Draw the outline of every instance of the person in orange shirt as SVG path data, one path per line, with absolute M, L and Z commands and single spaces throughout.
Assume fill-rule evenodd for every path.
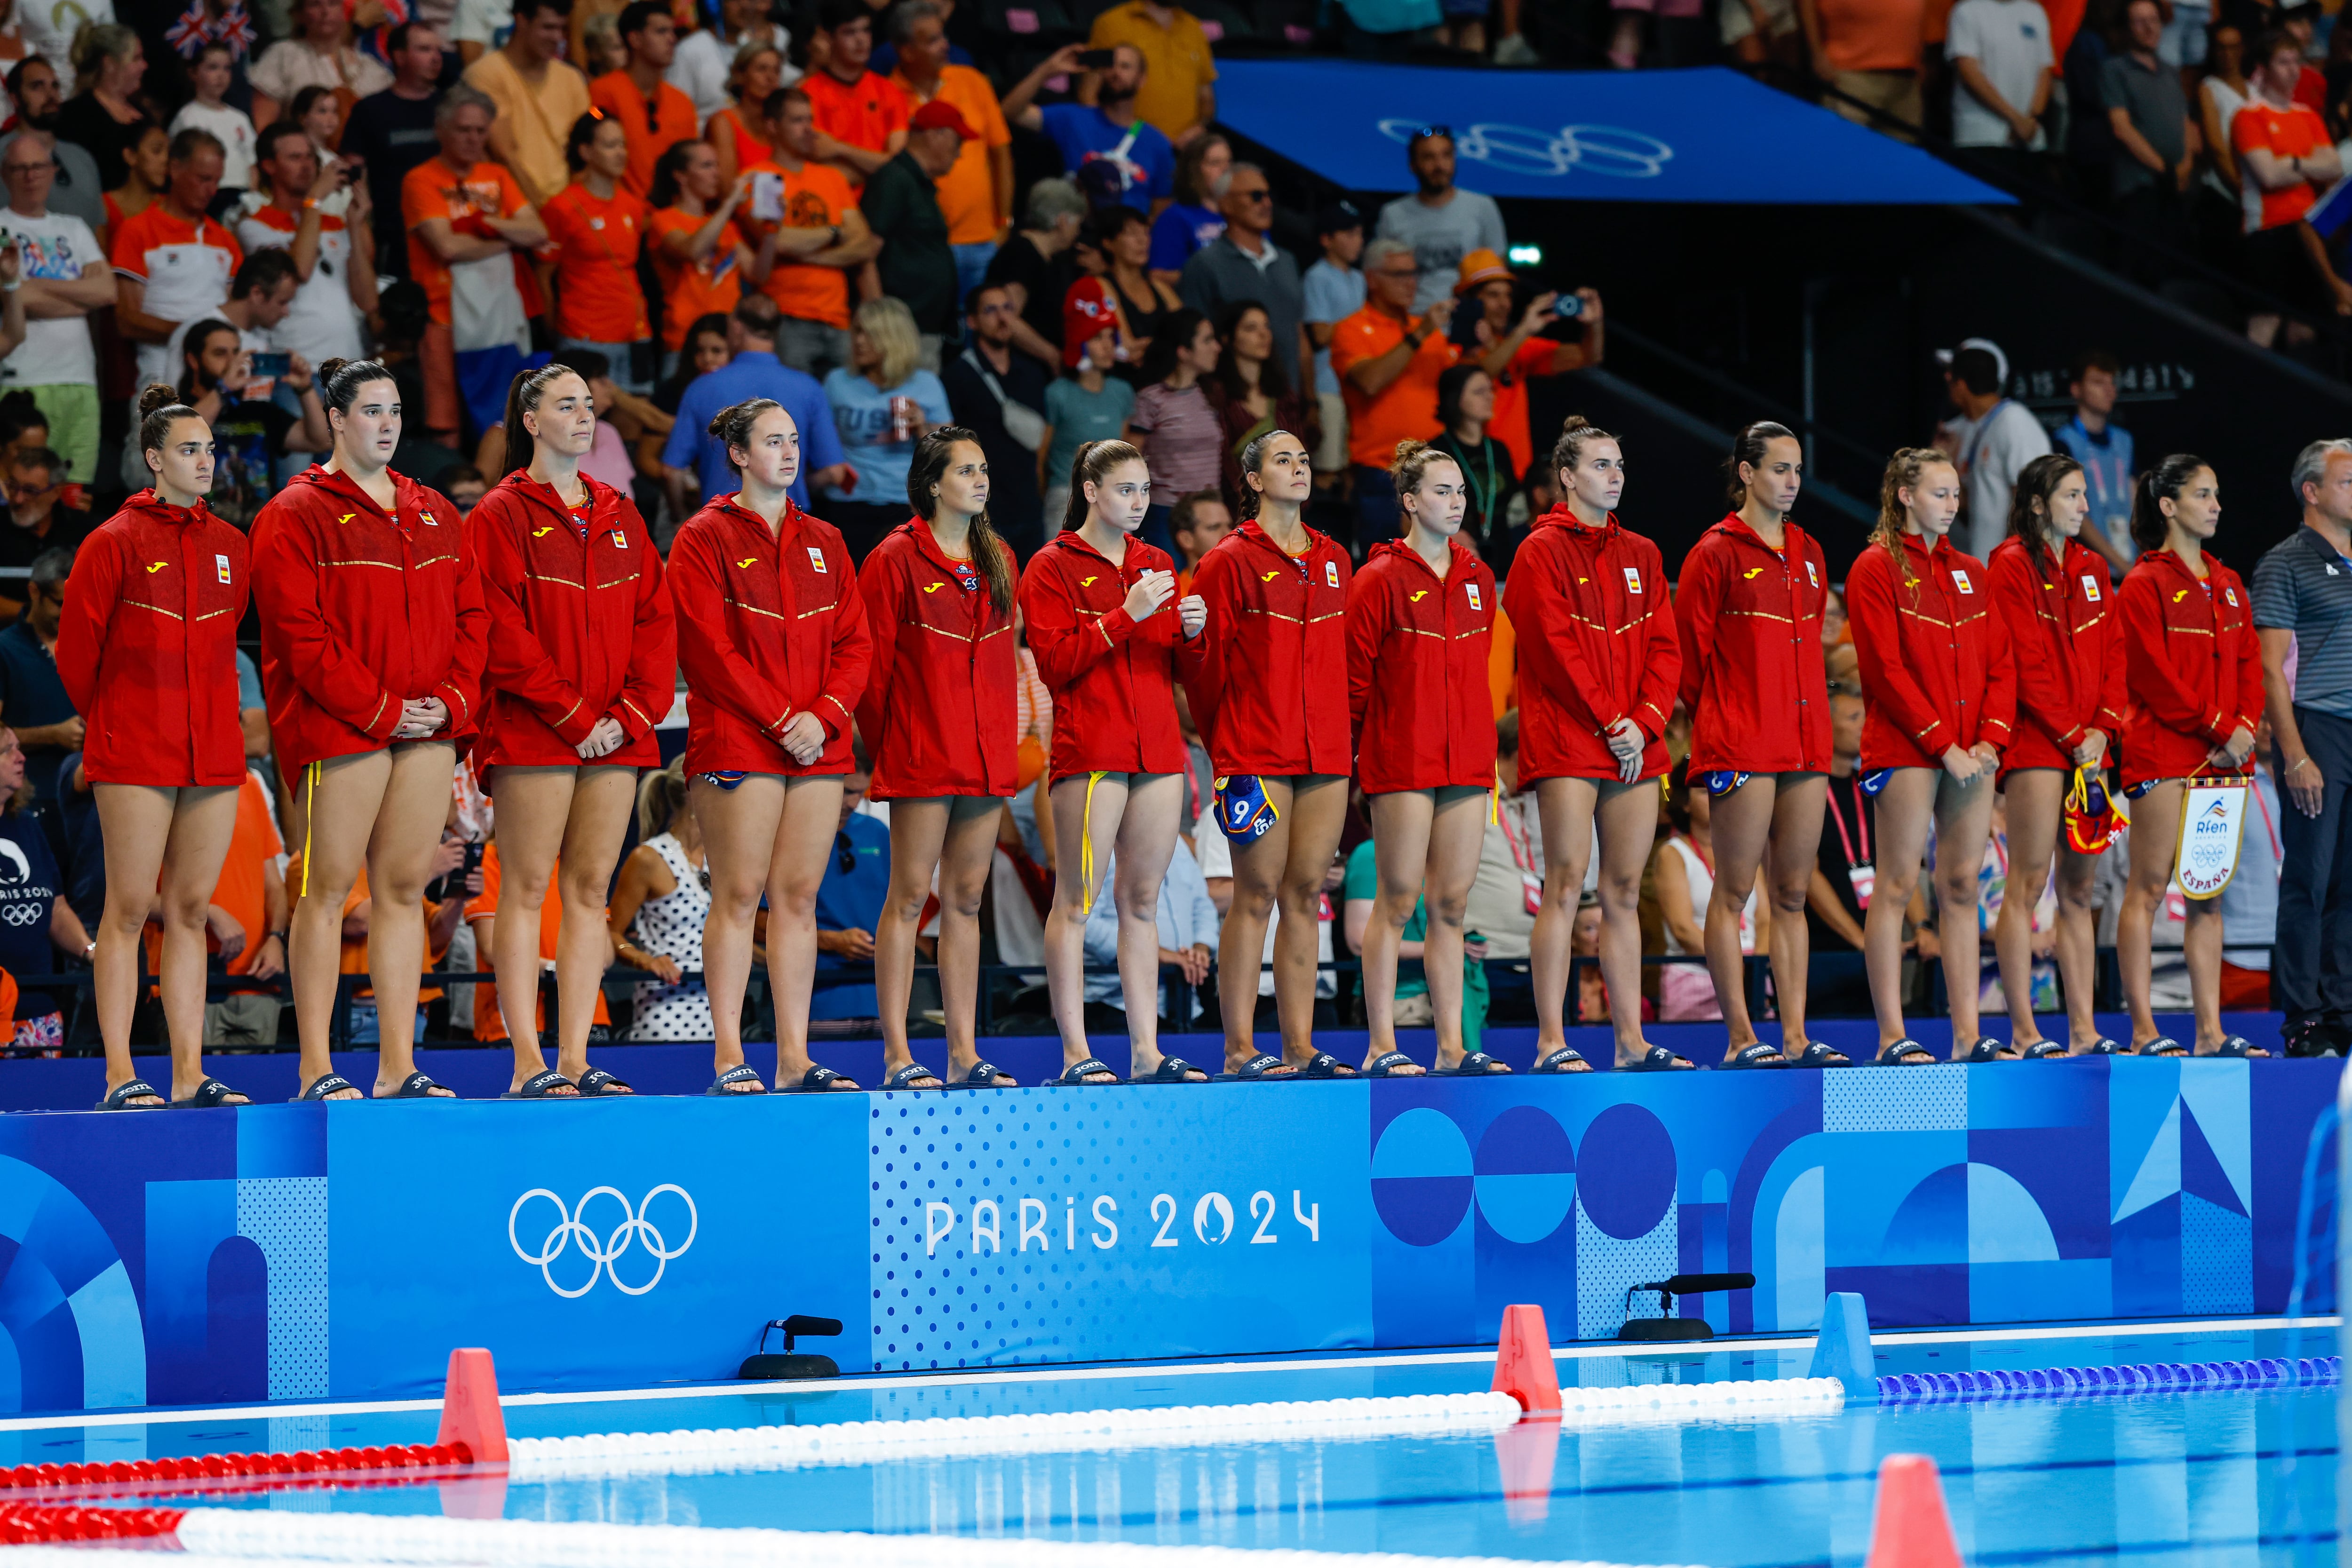
M 763 287 L 782 313 L 775 352 L 784 364 L 822 380 L 832 368 L 849 365 L 850 274 L 872 260 L 881 248 L 858 207 L 846 177 L 821 159 L 811 94 L 798 87 L 772 93 L 767 101 L 768 127 L 774 138 L 772 155 L 750 172 L 779 179 L 781 219 L 760 217 L 761 186 L 755 179 L 750 224 L 764 236 L 769 229 L 782 230 L 778 249 L 791 254 L 769 273 Z M 795 232 L 821 231 L 828 237 L 823 247 L 803 251 L 792 242 Z
M 936 182 L 937 196 L 956 259 L 959 300 L 967 298 L 985 279 L 998 247 L 1011 230 L 1014 182 L 1010 134 L 997 95 L 985 76 L 971 67 L 950 64 L 941 10 L 932 0 L 906 0 L 888 14 L 898 63 L 887 80 L 905 95 L 910 111 L 938 97 L 954 105 L 977 136 L 961 142 L 956 163 Z
M 464 919 L 476 931 L 478 972 L 492 974 L 497 911 L 502 883 L 497 844 L 487 844 L 478 873 L 481 891 L 463 902 Z M 487 1044 L 508 1043 L 509 1036 L 494 984 L 483 983 L 475 987 L 473 1035 L 478 1041 Z M 562 925 L 562 901 L 552 895 L 549 896 L 540 909 L 540 953 L 543 973 L 556 960 Z M 611 1019 L 605 996 L 600 989 L 595 997 L 592 1024 L 609 1028 Z M 545 1030 L 545 997 L 543 988 L 534 1005 L 533 1027 L 543 1036 Z M 508 1092 L 500 1098 L 551 1098 Z
M 813 57 L 812 68 L 801 84 L 812 100 L 819 139 L 815 156 L 860 184 L 906 147 L 911 107 L 903 92 L 867 68 L 874 44 L 873 10 L 862 0 L 823 0 L 817 10 L 818 39 L 825 47 L 821 66 Z
M 713 145 L 719 161 L 723 182 L 730 184 L 737 174 L 767 159 L 771 151 L 764 121 L 764 104 L 781 84 L 783 60 L 781 50 L 772 44 L 755 41 L 745 45 L 735 56 L 729 72 L 729 86 L 735 103 L 712 114 L 704 127 L 704 138 Z
M 1460 309 L 1477 312 L 1479 347 L 1470 352 L 1493 382 L 1495 409 L 1485 434 L 1502 442 L 1521 473 L 1539 461 L 1530 436 L 1528 382 L 1597 365 L 1604 354 L 1601 300 L 1596 289 L 1581 288 L 1567 298 L 1567 310 L 1559 291 L 1538 291 L 1527 299 L 1515 323 L 1512 315 L 1520 297 L 1512 273 L 1495 251 L 1481 247 L 1463 257 L 1454 292 Z M 1574 320 L 1581 333 L 1576 342 L 1559 342 L 1538 335 L 1564 316 Z
M 751 191 L 754 171 L 743 171 L 730 188 L 722 184 L 715 152 L 707 142 L 688 141 L 672 147 L 656 164 L 653 186 L 654 211 L 647 221 L 655 269 L 664 289 L 662 378 L 668 381 L 690 328 L 708 316 L 730 314 L 745 283 L 759 289 L 772 274 L 779 257 L 812 255 L 835 244 L 831 226 L 798 228 L 765 225 L 756 247 L 746 238 L 744 204 Z
M 2352 289 L 2330 265 L 2325 247 L 2305 219 L 2323 191 L 2343 174 L 2342 162 L 2321 117 L 2296 99 L 2295 90 L 2305 70 L 2300 46 L 2287 34 L 2273 32 L 2258 39 L 2245 64 L 2252 93 L 2230 124 L 2231 143 L 2242 174 L 2246 266 L 2251 281 L 2315 316 L 2352 308 Z M 2258 312 L 2248 321 L 2248 338 L 2267 348 L 2278 333 L 2280 319 L 2274 312 Z M 2309 332 L 2299 324 L 2290 329 L 2290 342 Z
M 651 332 L 636 266 L 650 213 L 645 202 L 621 185 L 632 155 L 627 132 L 616 116 L 593 108 L 574 123 L 567 139 L 566 158 L 574 180 L 547 203 L 541 218 L 558 251 L 555 322 L 562 350 L 584 349 L 605 355 L 618 388 L 642 396 L 652 390 L 654 364 L 632 365 L 635 345 L 650 345 Z
M 623 183 L 633 195 L 649 200 L 656 163 L 673 145 L 697 138 L 698 128 L 692 100 L 665 79 L 677 47 L 677 26 L 660 0 L 634 0 L 620 13 L 618 33 L 628 53 L 628 66 L 595 79 L 590 85 L 591 103 L 618 120 L 625 130 L 629 157 Z
M 1349 446 L 1359 510 L 1358 539 L 1368 543 L 1398 536 L 1402 515 L 1389 466 L 1399 441 L 1426 438 L 1438 428 L 1436 381 L 1461 353 L 1447 334 L 1455 300 L 1443 296 L 1419 319 L 1411 314 L 1420 273 L 1412 247 L 1401 241 L 1379 239 L 1367 246 L 1362 260 L 1367 293 L 1366 306 L 1334 325 L 1329 349 L 1332 367 L 1340 381 L 1349 413 Z

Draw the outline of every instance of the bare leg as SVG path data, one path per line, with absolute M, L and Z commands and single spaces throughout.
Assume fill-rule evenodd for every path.
M 770 910 L 766 950 L 776 1026 L 778 1061 L 774 1083 L 779 1089 L 802 1085 L 813 1065 L 807 1047 L 808 1019 L 817 952 L 814 907 L 841 819 L 843 780 L 839 774 L 785 778 L 782 806 L 770 839 L 765 874 Z M 827 1087 L 844 1092 L 861 1087 L 845 1078 Z
M 1344 776 L 1311 775 L 1296 780 L 1292 798 L 1294 826 L 1277 893 L 1282 916 L 1276 935 L 1275 976 L 1278 1020 L 1286 1060 L 1302 1067 L 1315 1056 L 1312 1033 L 1318 963 L 1320 904 L 1345 823 L 1349 783 Z
M 1362 975 L 1369 1038 L 1363 1065 L 1368 1068 L 1379 1056 L 1396 1049 L 1393 1016 L 1402 934 L 1423 894 L 1435 803 L 1434 791 L 1398 791 L 1369 797 L 1378 877 L 1377 896 L 1362 941 Z M 1424 951 L 1424 961 L 1433 1008 L 1436 1003 L 1436 966 Z M 1454 984 L 1458 1033 L 1459 959 L 1457 954 Z
M 1727 1029 L 1726 1060 L 1759 1041 L 1746 1002 L 1746 957 L 1739 934 L 1742 919 L 1773 837 L 1780 791 L 1780 775 L 1757 775 L 1727 795 L 1710 797 L 1710 833 L 1716 865 L 1712 894 L 1704 916 L 1703 931 L 1708 969 Z M 1817 841 L 1820 807 L 1812 813 Z
M 237 790 L 230 786 L 171 788 L 98 784 L 94 788 L 107 857 L 108 895 L 95 956 L 96 1000 L 107 1059 L 109 1090 L 135 1078 L 128 1038 L 137 1003 L 140 945 L 151 906 L 160 901 L 163 931 L 160 981 L 172 1051 L 171 1099 L 187 1100 L 203 1082 L 202 1053 L 206 961 L 206 915 L 236 823 Z M 247 932 L 247 944 L 259 942 L 264 932 Z
M 541 918 L 572 814 L 580 769 L 567 766 L 529 767 L 497 766 L 491 779 L 496 808 L 494 834 L 500 879 L 489 964 L 497 975 L 497 1001 L 506 1026 L 514 1059 L 510 1093 L 547 1068 L 541 1044 Z M 554 1097 L 572 1097 L 577 1089 L 568 1084 L 550 1091 Z
M 1993 933 L 1999 967 L 2012 1028 L 2013 1042 L 2021 1050 L 2042 1040 L 2032 1001 L 2032 916 L 2042 888 L 2046 884 L 2061 832 L 2066 775 L 2058 769 L 2036 768 L 2011 772 L 2002 791 L 2007 806 L 2007 839 L 2010 860 L 2007 889 Z M 2076 987 L 2073 973 L 2066 976 L 2070 1014 Z
M 2068 1016 L 2070 1051 L 2083 1052 L 2101 1039 L 2094 1014 L 2095 948 L 2095 914 L 2091 900 L 2098 858 L 2079 853 L 2063 845 L 2057 851 L 2056 888 L 2058 898 L 2056 954 Z
M 1158 1045 L 1160 952 L 1158 910 L 1160 890 L 1176 843 L 1183 781 L 1181 774 L 1136 775 L 1118 830 L 1114 897 L 1119 914 L 1118 959 L 1129 1038 L 1130 1071 L 1140 1077 L 1158 1072 L 1163 1058 Z M 1203 1072 L 1188 1081 L 1205 1081 Z
M 2184 788 L 2182 780 L 2162 780 L 2131 804 L 2131 826 L 2127 834 L 2128 871 L 2126 886 L 2118 914 L 2117 956 L 2133 1029 L 2132 1046 L 2136 1050 L 2159 1037 L 2149 997 L 2152 980 L 2151 927 L 2173 874 Z
M 1530 970 L 1539 1031 L 1534 1057 L 1538 1065 L 1565 1047 L 1566 994 L 1572 970 L 1573 921 L 1592 847 L 1594 816 L 1601 791 L 1595 780 L 1549 777 L 1538 783 L 1538 803 L 1546 861 L 1542 899 L 1530 940 Z M 1570 1060 L 1567 1070 L 1590 1070 Z
M 296 783 L 288 818 L 288 842 L 301 844 L 302 862 L 299 871 L 289 875 L 289 892 L 295 900 L 290 919 L 289 969 L 297 1017 L 300 1082 L 305 1088 L 333 1070 L 329 1043 L 341 973 L 342 910 L 367 857 L 368 845 L 394 772 L 389 750 L 354 754 L 305 769 Z M 330 1098 L 356 1099 L 361 1092 L 355 1089 Z
M 1598 955 L 1613 1027 L 1616 1060 L 1621 1065 L 1641 1060 L 1649 1049 L 1641 1021 L 1642 938 L 1639 908 L 1641 880 L 1655 839 L 1658 792 L 1653 780 L 1627 784 L 1612 780 L 1600 785 L 1596 819 L 1601 858 L 1597 891 L 1602 913 Z
M 1467 900 L 1476 874 L 1490 799 L 1488 790 L 1452 785 L 1435 792 L 1434 812 L 1428 840 L 1425 882 L 1424 966 L 1432 1003 L 1438 1066 L 1458 1068 L 1465 1055 L 1463 1015 L 1465 966 L 1463 949 Z
M 753 955 L 755 923 L 766 874 L 772 867 L 787 792 L 784 778 L 774 774 L 749 774 L 731 791 L 693 775 L 688 791 L 705 841 L 711 900 L 702 943 L 702 963 L 714 1026 L 714 1076 L 721 1076 L 745 1061 L 741 1037 L 741 1013 Z M 745 1083 L 729 1090 L 735 1093 L 759 1093 L 757 1083 Z M 832 836 L 826 832 L 816 840 L 829 851 Z
M 1904 768 L 1892 770 L 1874 808 L 1877 847 L 1875 884 L 1864 921 L 1865 963 L 1882 1048 L 1907 1037 L 1902 1006 L 1902 922 L 1917 883 L 1935 807 L 1940 769 Z M 1720 816 L 1718 813 L 1717 843 L 1721 853 Z
M 236 823 L 238 789 L 236 785 L 179 788 L 162 869 L 163 931 L 160 986 L 173 1057 L 173 1097 L 189 1099 L 205 1081 L 202 1056 L 207 974 L 206 919 Z M 265 932 L 247 931 L 247 949 L 260 942 Z
M 367 851 L 371 904 L 368 947 L 371 984 L 377 998 L 379 1020 L 377 1096 L 391 1093 L 413 1072 L 416 1005 L 421 973 L 427 960 L 423 893 L 449 811 L 457 751 L 449 742 L 395 742 L 391 749 L 391 770 Z
M 1126 774 L 1088 775 L 1080 773 L 1056 781 L 1049 795 L 1056 849 L 1055 894 L 1045 925 L 1044 942 L 1050 1005 L 1062 1038 L 1066 1068 L 1090 1056 L 1084 1023 L 1084 940 L 1086 928 L 1127 808 L 1129 791 Z M 1157 882 L 1153 882 L 1151 919 L 1156 973 Z M 1130 1030 L 1134 1023 L 1130 996 Z
M 2212 1055 L 2226 1037 L 2220 1020 L 2220 988 L 2224 934 L 2219 897 L 2186 900 L 2184 955 L 2190 981 L 2195 1027 L 2194 1050 L 2199 1055 Z
M 607 895 L 635 799 L 635 768 L 595 765 L 579 771 L 556 883 L 562 907 L 556 963 L 558 1003 L 558 1070 L 574 1082 L 588 1070 L 588 1045 L 599 988 L 613 957 L 613 936 L 605 916 Z
M 890 884 L 875 929 L 876 984 L 885 1044 L 885 1070 L 893 1072 L 913 1061 L 908 1041 L 908 1015 L 911 1000 L 917 935 L 948 833 L 950 797 L 898 799 L 890 802 Z M 940 953 L 944 980 L 945 941 Z
M 938 952 L 938 967 L 945 1016 L 950 1081 L 963 1081 L 979 1060 L 975 1040 L 980 954 L 979 910 L 995 856 L 999 825 L 1007 803 L 993 796 L 951 796 L 940 867 L 940 932 Z M 1012 1088 L 1013 1079 L 1001 1076 L 994 1081 Z
M 1981 982 L 1979 889 L 1990 825 L 1994 793 L 1992 777 L 1983 773 L 1962 784 L 1939 773 L 1936 802 L 1937 842 L 1936 888 L 1940 913 L 1938 927 L 1956 1055 L 1977 1041 L 1980 1025 L 1979 1001 Z
M 1771 830 L 1762 872 L 1772 915 L 1769 942 L 1774 991 L 1780 1019 L 1784 1058 L 1793 1060 L 1810 1040 L 1806 1023 L 1810 962 L 1810 931 L 1806 913 L 1807 896 L 1815 868 L 1828 786 L 1825 774 L 1783 774 L 1779 781 Z
M 1227 1071 L 1235 1070 L 1256 1057 L 1254 1026 L 1269 917 L 1276 905 L 1279 881 L 1288 861 L 1295 822 L 1291 780 L 1262 776 L 1260 783 L 1274 811 L 1275 822 L 1257 840 L 1232 846 L 1234 884 L 1231 904 L 1220 931 L 1218 987 L 1224 1030 Z M 1297 1069 L 1286 1065 L 1267 1070 L 1266 1077 L 1291 1077 Z

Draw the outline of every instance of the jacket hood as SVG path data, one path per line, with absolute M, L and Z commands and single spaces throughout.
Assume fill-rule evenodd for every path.
M 1390 539 L 1381 541 L 1372 546 L 1367 556 L 1367 566 L 1374 560 L 1392 556 L 1402 556 L 1423 572 L 1434 575 L 1422 555 L 1405 539 Z M 1458 536 L 1448 542 L 1453 561 L 1448 572 L 1450 581 L 1452 568 L 1477 559 L 1475 552 L 1464 544 Z
M 506 491 L 527 507 L 548 515 L 570 526 L 572 512 L 563 504 L 551 485 L 530 479 L 526 470 L 518 470 L 503 479 L 496 489 Z M 609 527 L 619 511 L 621 498 L 616 489 L 583 473 L 581 479 L 589 495 L 589 512 L 592 528 Z
M 350 474 L 329 470 L 316 464 L 287 481 L 289 492 L 300 487 L 319 493 L 310 498 L 323 504 L 356 502 L 381 517 L 384 512 Z M 396 509 L 407 515 L 438 505 L 447 512 L 446 519 L 435 519 L 453 525 L 459 521 L 455 508 L 432 490 L 398 471 L 387 470 L 394 486 Z
M 179 508 L 162 501 L 152 487 L 130 497 L 120 509 L 123 513 L 136 512 L 147 516 L 159 522 L 174 525 L 213 521 L 213 516 L 201 497 L 190 508 Z
M 1618 532 L 1622 527 L 1613 512 L 1610 513 L 1604 525 L 1597 530 L 1582 524 L 1567 503 L 1559 502 L 1532 523 L 1530 528 L 1559 527 L 1577 530 L 1595 539 L 1605 539 Z

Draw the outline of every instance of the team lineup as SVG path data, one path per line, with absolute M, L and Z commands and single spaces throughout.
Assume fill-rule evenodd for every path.
M 1807 894 L 1829 801 L 1832 721 L 1821 625 L 1832 586 L 1821 546 L 1790 519 L 1803 486 L 1801 444 L 1779 424 L 1748 426 L 1725 462 L 1729 510 L 1668 576 L 1658 547 L 1616 521 L 1628 468 L 1616 437 L 1571 417 L 1548 458 L 1562 500 L 1531 529 L 1503 586 L 1462 535 L 1468 485 L 1452 456 L 1403 441 L 1391 468 L 1403 525 L 1362 563 L 1301 520 L 1315 479 L 1307 445 L 1276 428 L 1242 450 L 1243 520 L 1179 592 L 1171 557 L 1138 537 L 1153 496 L 1143 454 L 1116 439 L 1078 449 L 1062 531 L 1021 571 L 988 521 L 988 465 L 971 431 L 937 427 L 915 445 L 905 521 L 856 566 L 838 530 L 791 503 L 801 433 L 774 401 L 741 402 L 709 421 L 741 486 L 701 507 L 663 557 L 630 498 L 579 470 L 597 431 L 588 383 L 561 363 L 517 374 L 507 399 L 505 476 L 469 516 L 389 467 L 404 413 L 384 367 L 334 360 L 317 373 L 334 450 L 268 502 L 247 536 L 211 514 L 212 431 L 168 386 L 148 388 L 137 436 L 153 483 L 95 533 L 73 568 L 56 658 L 80 713 L 110 874 L 93 977 L 111 1110 L 247 1102 L 202 1065 L 206 921 L 242 781 L 236 628 L 255 609 L 268 720 L 289 788 L 289 965 L 305 1100 L 360 1098 L 329 1058 L 344 897 L 362 875 L 373 901 L 366 960 L 383 1025 L 375 1097 L 448 1097 L 414 1061 L 425 886 L 461 755 L 495 795 L 501 877 L 491 964 L 506 1017 L 536 1016 L 541 904 L 561 900 L 556 1065 L 520 1026 L 509 1099 L 628 1094 L 629 1085 L 587 1060 L 593 1005 L 613 952 L 604 908 L 637 791 L 683 672 L 688 790 L 709 853 L 702 963 L 715 1035 L 713 1094 L 1013 1086 L 976 1044 L 981 900 L 1016 772 L 1016 643 L 1024 639 L 1055 707 L 1046 792 L 1059 854 L 1043 947 L 1067 1085 L 1208 1081 L 1213 1071 L 1160 1050 L 1158 900 L 1183 815 L 1187 712 L 1211 759 L 1234 891 L 1217 953 L 1226 1080 L 1512 1072 L 1463 1038 L 1465 913 L 1499 776 L 1487 668 L 1499 612 L 1517 640 L 1521 789 L 1536 795 L 1544 850 L 1531 950 L 1539 1074 L 1592 1071 L 1564 1032 L 1573 923 L 1590 870 L 1602 917 L 1598 958 L 1621 1069 L 1681 1072 L 1696 1064 L 1642 1033 L 1640 898 L 1678 707 L 1713 823 L 1703 949 L 1733 1068 L 1847 1068 L 1853 1059 L 1806 1035 Z M 2011 881 L 2055 887 L 2068 1038 L 2046 1039 L 2021 1005 L 2011 1041 L 1979 1032 L 1976 921 L 1948 921 L 1942 947 L 1958 1061 L 2193 1048 L 2158 1035 L 2149 1002 L 2151 923 L 2175 876 L 2185 801 L 2200 817 L 2185 938 L 2200 1054 L 2264 1055 L 2221 1028 L 2219 878 L 2227 880 L 2264 693 L 2246 585 L 2207 550 L 2221 513 L 2213 469 L 2176 455 L 2140 476 L 2130 526 L 2143 554 L 2119 584 L 2078 537 L 2088 513 L 2083 469 L 2063 455 L 2030 463 L 1989 563 L 1954 548 L 1961 477 L 1941 450 L 1904 449 L 1886 466 L 1876 527 L 1844 582 L 1866 709 L 1859 764 L 1875 850 L 1853 872 L 1882 1066 L 1933 1061 L 1903 1017 L 1903 923 L 1934 838 L 1937 898 L 1972 908 L 1997 791 L 2005 797 Z M 886 1079 L 864 1086 L 809 1056 L 815 909 L 848 774 L 863 754 L 890 814 L 889 889 L 873 938 Z M 1380 889 L 1362 949 L 1368 1047 L 1347 1062 L 1314 1044 L 1318 909 L 1354 784 L 1367 798 Z M 2092 1018 L 2091 868 L 2124 816 L 2135 823 L 2117 942 L 2134 1040 L 2102 1039 Z M 1108 879 L 1131 1052 L 1124 1074 L 1090 1053 L 1084 1025 L 1084 928 Z M 169 1093 L 131 1070 L 141 931 L 160 909 Z M 935 896 L 947 1075 L 914 1061 L 907 1037 L 919 922 Z M 1418 1063 L 1395 1045 L 1400 942 L 1421 903 L 1435 1061 Z M 1768 945 L 1781 1043 L 1759 1040 L 1748 1006 L 1739 923 L 1753 891 L 1775 911 Z M 772 1080 L 744 1060 L 742 1005 L 762 921 L 779 1058 Z M 1992 934 L 2002 972 L 2031 964 L 2030 899 L 2007 900 Z M 1268 923 L 1280 1054 L 1258 1051 L 1252 1032 Z M 2352 444 L 2315 443 L 2295 469 L 2298 492 L 2352 462 Z

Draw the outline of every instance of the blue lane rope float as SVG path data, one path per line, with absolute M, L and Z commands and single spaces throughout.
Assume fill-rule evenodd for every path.
M 2024 1371 L 1995 1370 L 1881 1375 L 1877 1381 L 1882 1403 L 1918 1403 L 2086 1396 L 2332 1385 L 2340 1379 L 2340 1357 L 2327 1357 L 2062 1368 Z

